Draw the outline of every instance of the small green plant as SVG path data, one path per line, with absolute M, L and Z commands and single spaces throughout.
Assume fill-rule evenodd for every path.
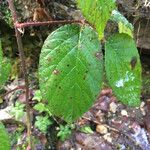
M 41 101 L 44 99 L 42 99 L 42 95 L 40 90 L 36 90 L 36 91 L 33 98 L 31 99 L 36 101 L 39 103 L 35 104 L 34 109 L 40 112 L 40 113 L 44 112 L 48 114 L 50 117 L 52 115 L 50 111 L 48 106 L 44 104 L 45 103 Z
M 94 133 L 90 126 L 84 126 L 82 127 L 81 127 L 80 131 L 87 134 L 91 134 Z
M 37 127 L 41 132 L 46 133 L 47 129 L 47 127 L 53 123 L 49 118 L 49 116 L 43 116 L 45 117 L 41 116 L 37 116 L 36 118 L 35 127 Z
M 25 106 L 26 105 L 19 102 L 16 102 L 15 104 L 15 108 L 13 105 L 11 110 L 10 113 L 16 118 L 14 119 L 18 120 L 22 119 L 23 116 L 25 116 L 25 110 L 24 112 Z
M 36 90 L 33 98 L 31 99 L 33 100 L 37 100 L 39 102 L 43 101 L 42 100 L 42 95 L 40 90 Z
M 70 126 L 68 123 L 67 125 L 63 126 L 65 125 L 61 125 L 56 129 L 60 132 L 57 133 L 57 137 L 61 138 L 59 139 L 63 141 L 68 138 L 69 138 L 70 134 L 71 136 L 72 131 L 75 127 L 75 125 L 74 124 L 70 124 Z
M 37 90 L 35 93 L 33 98 L 31 99 L 36 101 L 39 103 L 35 104 L 34 109 L 40 113 L 37 117 L 36 115 L 35 127 L 37 127 L 41 132 L 46 133 L 48 126 L 52 124 L 53 123 L 50 118 L 51 114 L 51 113 L 48 108 L 42 101 L 42 96 L 40 90 Z M 44 113 L 47 115 L 42 115 L 42 113 Z

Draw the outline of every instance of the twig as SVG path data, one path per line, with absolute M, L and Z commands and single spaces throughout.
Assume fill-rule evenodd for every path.
M 31 127 L 31 118 L 30 111 L 29 96 L 29 85 L 27 71 L 26 67 L 25 58 L 23 47 L 21 36 L 21 35 L 16 26 L 15 26 L 15 30 L 17 42 L 19 53 L 20 58 L 21 62 L 22 70 L 25 82 L 25 89 L 26 93 L 25 91 L 26 99 L 26 106 L 27 122 L 27 130 L 28 144 L 31 149 L 32 149 L 32 142 Z M 14 24 L 14 25 L 18 22 L 17 19 L 17 17 L 15 7 L 13 1 L 14 0 L 10 0 L 8 1 L 9 3 L 9 7 L 11 11 L 12 16 Z
M 117 129 L 106 124 L 103 124 L 103 125 L 109 129 L 111 130 L 119 133 L 120 131 Z M 89 118 L 82 116 L 82 118 L 87 120 L 90 121 L 94 122 L 96 124 L 100 125 L 103 123 L 97 122 L 99 121 L 92 120 Z
M 118 133 L 119 134 L 120 133 L 129 139 L 129 140 L 133 142 L 135 146 L 137 146 L 142 150 L 143 150 L 142 146 L 135 141 L 136 140 L 131 137 L 130 136 L 130 135 L 124 132 L 119 129 L 117 129 L 113 127 L 109 126 L 111 125 L 103 124 L 104 126 L 108 128 L 108 129 Z M 103 123 L 97 122 L 99 121 L 92 120 L 89 118 L 83 116 L 82 118 L 87 120 L 90 121 L 91 121 L 99 125 Z
M 56 24 L 54 25 L 61 24 L 68 24 L 75 23 L 84 24 L 84 20 L 54 20 L 56 21 L 52 21 L 38 22 L 32 22 L 20 23 L 16 22 L 15 25 L 16 28 L 22 28 L 34 26 L 41 26 L 52 25 Z
M 2 97 L 4 97 L 9 94 L 17 90 L 19 90 L 23 89 L 21 90 L 25 89 L 25 86 L 19 86 L 9 91 L 2 95 Z

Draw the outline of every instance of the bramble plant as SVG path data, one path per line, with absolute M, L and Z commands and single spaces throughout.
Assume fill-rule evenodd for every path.
M 46 133 L 48 126 L 52 124 L 53 123 L 50 119 L 49 117 L 52 115 L 48 108 L 42 101 L 42 96 L 40 90 L 37 90 L 35 93 L 34 98 L 33 96 L 32 100 L 35 100 L 39 102 L 36 104 L 35 103 L 34 109 L 40 113 L 38 116 L 36 116 L 35 125 L 35 127 L 39 129 L 41 132 Z M 44 117 L 41 113 L 45 113 Z
M 95 27 L 95 30 L 87 24 L 78 25 L 74 24 L 70 25 L 66 25 L 61 27 L 49 35 L 45 41 L 40 54 L 39 73 L 40 88 L 42 93 L 43 98 L 48 100 L 51 113 L 62 118 L 69 123 L 75 120 L 88 110 L 96 99 L 101 89 L 103 80 L 103 56 L 101 48 L 101 41 L 104 36 L 104 30 L 109 19 L 118 23 L 119 33 L 113 35 L 105 41 L 105 70 L 107 79 L 115 94 L 122 103 L 131 106 L 139 106 L 140 102 L 141 78 L 141 66 L 138 52 L 133 37 L 133 26 L 116 10 L 115 1 L 113 0 L 105 0 L 107 1 L 100 0 L 96 1 L 88 0 L 78 0 L 77 3 L 87 21 Z
M 96 99 L 102 87 L 104 69 L 103 65 L 105 64 L 105 70 L 107 79 L 117 98 L 124 104 L 131 106 L 140 106 L 141 78 L 141 66 L 138 52 L 133 37 L 133 26 L 128 22 L 126 18 L 117 11 L 116 5 L 114 0 L 77 0 L 77 5 L 80 9 L 88 23 L 64 25 L 59 28 L 50 34 L 45 41 L 41 51 L 39 63 L 39 84 L 43 99 L 48 100 L 48 105 L 39 104 L 34 107 L 37 109 L 42 109 L 41 111 L 45 110 L 44 107 L 50 111 L 50 115 L 54 115 L 64 119 L 67 123 L 71 123 L 77 119 L 90 108 Z M 105 54 L 103 57 L 101 42 L 104 37 L 106 25 L 109 19 L 110 20 L 118 23 L 118 29 L 119 33 L 113 34 L 110 38 L 106 39 L 105 46 Z M 5 82 L 8 76 L 4 78 L 3 74 L 8 75 L 8 69 L 4 69 L 3 64 L 2 56 L 0 52 L 0 85 Z M 64 132 L 59 132 L 58 136 L 62 136 L 64 139 Z M 71 133 L 67 130 L 64 131 L 68 134 Z M 42 130 L 46 130 L 45 125 Z M 37 127 L 40 127 L 37 122 Z
M 61 126 L 56 129 L 58 130 L 57 137 L 61 138 L 59 139 L 63 141 L 66 140 L 68 137 L 69 139 L 70 134 L 71 136 L 72 131 L 75 127 L 75 125 L 73 124 L 66 124 L 68 125 L 63 126 L 65 125 L 59 125 Z

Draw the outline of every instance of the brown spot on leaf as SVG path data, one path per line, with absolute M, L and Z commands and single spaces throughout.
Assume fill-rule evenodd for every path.
M 95 55 L 96 58 L 101 59 L 102 59 L 102 53 L 100 52 L 96 52 Z
M 57 75 L 61 72 L 59 70 L 55 70 L 54 69 L 53 74 Z
M 86 75 L 84 75 L 83 80 L 87 79 L 86 78 Z
M 47 59 L 49 63 L 52 59 L 50 58 L 52 57 L 49 57 Z
M 134 69 L 136 64 L 137 64 L 137 57 L 135 56 L 134 55 L 131 59 L 130 63 L 132 71 Z

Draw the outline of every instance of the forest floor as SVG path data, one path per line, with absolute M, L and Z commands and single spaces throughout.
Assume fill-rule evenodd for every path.
M 58 131 L 58 127 L 62 124 L 66 124 L 59 119 L 53 120 L 53 124 L 49 126 L 48 130 L 44 133 L 40 132 L 34 125 L 36 116 L 40 115 L 44 116 L 46 114 L 38 112 L 34 109 L 34 105 L 39 102 L 33 99 L 35 92 L 38 88 L 36 77 L 36 73 L 30 76 L 30 100 L 32 111 L 32 123 L 33 125 L 32 132 L 36 142 L 35 146 L 37 150 L 49 149 L 68 150 L 72 149 L 77 150 L 92 150 L 90 149 L 97 150 L 150 150 L 150 97 L 149 93 L 150 83 L 150 64 L 148 59 L 144 57 L 142 60 L 144 60 L 142 65 L 144 69 L 143 70 L 143 86 L 141 99 L 141 103 L 140 107 L 134 108 L 129 107 L 121 104 L 113 94 L 112 90 L 109 88 L 104 88 L 101 92 L 97 100 L 90 110 L 83 115 L 79 120 L 74 123 L 75 127 L 70 135 L 63 142 L 57 137 Z M 4 96 L 4 98 L 0 105 L 0 118 L 7 128 L 8 132 L 10 133 L 11 143 L 14 150 L 25 145 L 26 131 L 25 118 L 24 114 L 25 110 L 23 105 L 15 106 L 16 102 L 23 104 L 25 103 L 25 93 L 21 88 L 15 91 Z M 6 84 L 4 93 L 6 93 L 19 86 L 21 87 L 24 83 L 23 79 L 16 79 Z

